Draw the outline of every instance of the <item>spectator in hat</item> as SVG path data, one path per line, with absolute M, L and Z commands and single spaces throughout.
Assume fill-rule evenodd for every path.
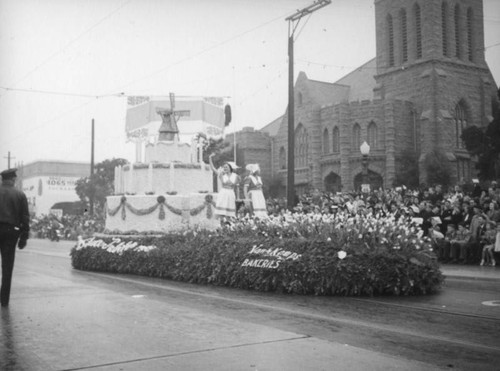
M 441 231 L 442 233 L 446 233 L 447 227 L 447 225 L 453 222 L 452 213 L 453 215 L 453 209 L 450 201 L 449 200 L 445 200 L 441 206 L 440 215 L 439 215 L 442 221 L 441 227 Z
M 439 260 L 442 261 L 442 252 L 444 249 L 445 235 L 441 232 L 440 227 L 442 223 L 439 217 L 436 216 L 431 218 L 431 226 L 428 231 L 428 235 L 431 240 L 432 245 L 435 252 Z
M 487 220 L 494 221 L 495 223 L 499 223 L 500 221 L 500 209 L 497 202 L 495 201 L 491 201 L 488 205 L 488 210 L 487 208 L 486 214 Z
M 456 234 L 457 232 L 455 224 L 449 224 L 448 223 L 446 232 L 444 238 L 440 247 L 438 258 L 444 263 L 448 263 L 452 257 L 451 256 L 451 241 L 455 240 L 456 238 Z
M 494 256 L 494 251 L 496 242 L 499 237 L 500 239 L 500 224 L 496 225 L 496 222 L 486 222 L 486 230 L 481 239 L 481 243 L 483 244 L 482 253 L 482 258 L 480 264 L 481 266 L 490 264 L 495 267 L 496 263 Z
M 15 258 L 16 244 L 21 250 L 26 246 L 29 235 L 29 215 L 28 204 L 26 196 L 22 191 L 14 187 L 17 176 L 16 169 L 8 169 L 0 173 L 2 181 L 0 188 L 0 246 L 2 265 L 2 280 L 0 292 L 0 299 L 1 307 L 8 307 L 9 303 L 12 276 Z
M 454 239 L 450 241 L 451 245 L 451 253 L 452 259 L 451 263 L 457 263 L 459 262 L 464 264 L 467 263 L 468 251 L 470 247 L 471 233 L 464 223 L 463 221 L 458 224 L 458 230 Z

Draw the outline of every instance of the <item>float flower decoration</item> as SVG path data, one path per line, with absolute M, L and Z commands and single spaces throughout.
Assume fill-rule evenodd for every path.
M 380 215 L 351 215 L 350 213 L 322 214 L 324 215 L 295 213 L 287 212 L 283 215 L 271 216 L 265 220 L 255 219 L 247 217 L 237 220 L 228 227 L 222 227 L 223 232 L 225 228 L 229 231 L 235 232 L 242 236 L 256 234 L 266 236 L 278 236 L 284 238 L 319 238 L 325 241 L 332 241 L 332 245 L 337 247 L 346 246 L 350 249 L 354 249 L 358 251 L 374 249 L 392 249 L 395 245 L 401 250 L 413 252 L 417 251 L 423 254 L 428 254 L 433 251 L 430 241 L 421 235 L 421 229 L 407 220 L 396 219 L 391 215 L 385 217 Z
M 176 215 L 182 215 L 182 210 L 167 203 L 165 197 L 161 195 L 157 197 L 156 204 L 144 209 L 139 209 L 132 206 L 127 200 L 125 195 L 121 197 L 119 205 L 112 209 L 108 207 L 106 209 L 108 215 L 115 216 L 121 209 L 122 213 L 122 219 L 126 220 L 126 210 L 128 210 L 134 214 L 139 216 L 144 215 L 148 215 L 160 208 L 159 215 L 160 220 L 165 220 L 165 207 L 171 212 Z M 196 216 L 206 208 L 207 210 L 207 218 L 210 219 L 213 217 L 213 207 L 215 207 L 215 203 L 211 194 L 207 194 L 202 205 L 189 210 L 190 216 Z
M 213 212 L 212 207 L 213 207 L 217 206 L 213 200 L 213 196 L 211 195 L 206 195 L 203 204 L 197 207 L 190 210 L 190 214 L 191 216 L 195 216 L 197 215 L 206 208 L 207 208 L 207 219 L 211 219 L 213 215 Z
M 398 295 L 417 294 L 434 292 L 440 285 L 443 278 L 429 242 L 420 235 L 421 230 L 410 221 L 377 215 L 356 215 L 346 212 L 322 216 L 287 213 L 262 219 L 247 217 L 236 220 L 215 231 L 185 231 L 181 234 L 170 234 L 158 236 L 143 236 L 135 239 L 140 245 L 159 247 L 145 252 L 128 249 L 119 262 L 109 250 L 87 248 L 74 251 L 72 257 L 73 266 L 78 269 L 84 269 L 130 273 L 130 258 L 136 256 L 148 262 L 136 267 L 133 273 L 155 277 L 160 277 L 196 283 L 210 283 L 257 290 L 322 295 L 367 295 L 392 293 Z M 290 251 L 301 258 L 293 261 L 280 261 L 275 255 L 283 250 Z M 250 254 L 254 246 L 264 246 L 270 253 L 265 256 Z M 106 244 L 110 244 L 110 239 L 105 239 Z

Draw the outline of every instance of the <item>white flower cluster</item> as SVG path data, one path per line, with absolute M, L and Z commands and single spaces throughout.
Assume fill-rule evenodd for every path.
M 397 250 L 409 250 L 432 251 L 429 239 L 423 236 L 423 231 L 410 220 L 402 218 L 397 219 L 392 215 L 354 214 L 340 211 L 335 214 L 316 214 L 292 213 L 288 211 L 278 216 L 270 216 L 264 220 L 247 217 L 239 219 L 222 229 L 221 234 L 226 230 L 240 234 L 258 234 L 264 237 L 292 238 L 296 237 L 311 238 L 322 238 L 326 241 L 340 247 L 346 244 L 354 244 L 368 248 L 383 246 Z

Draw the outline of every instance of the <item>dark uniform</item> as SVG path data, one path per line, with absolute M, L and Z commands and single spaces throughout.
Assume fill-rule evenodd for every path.
M 25 247 L 29 234 L 29 213 L 27 199 L 23 192 L 14 187 L 16 176 L 16 169 L 11 169 L 1 172 L 2 183 L 0 187 L 0 245 L 2 264 L 2 281 L 0 293 L 1 307 L 7 307 L 9 303 L 12 273 L 14 265 L 16 243 L 21 250 Z

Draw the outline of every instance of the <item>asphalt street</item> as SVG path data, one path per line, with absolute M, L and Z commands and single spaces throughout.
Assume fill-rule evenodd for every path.
M 72 269 L 69 252 L 74 243 L 65 241 L 57 243 L 44 240 L 30 240 L 26 249 L 17 253 L 10 308 L 1 312 L 0 370 L 335 370 L 400 370 L 467 369 L 496 370 L 500 361 L 500 268 L 451 266 L 442 268 L 448 280 L 439 295 L 415 297 L 343 298 L 293 296 L 251 292 L 218 287 L 200 286 L 145 277 L 79 271 Z

